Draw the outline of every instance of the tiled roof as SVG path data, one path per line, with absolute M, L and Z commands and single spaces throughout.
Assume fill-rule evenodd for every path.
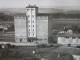
M 77 11 L 71 11 L 73 12 L 69 11 L 65 11 L 61 9 L 48 8 L 38 8 L 38 14 L 39 16 L 43 15 L 41 16 L 46 15 L 51 15 L 55 18 L 80 18 L 80 10 L 79 12 Z M 22 16 L 26 15 L 26 10 L 22 10 L 20 11 L 24 11 L 18 14 L 15 15 L 21 15 L 19 16 L 23 15 Z M 37 7 L 35 6 L 27 6 L 33 8 L 33 7 Z
M 69 33 L 64 34 L 66 33 L 61 34 L 63 33 L 57 35 L 60 37 L 80 37 L 80 34 L 74 33 L 71 34 Z
M 36 6 L 30 5 L 25 8 L 39 8 Z
M 26 13 L 18 13 L 13 16 L 26 16 Z
M 38 13 L 38 16 L 47 16 L 52 15 L 52 13 Z

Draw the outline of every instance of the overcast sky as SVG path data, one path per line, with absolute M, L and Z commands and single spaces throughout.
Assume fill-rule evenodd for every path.
M 35 3 L 38 7 L 45 6 L 50 6 L 48 7 L 52 6 L 50 7 L 57 6 L 79 6 L 80 8 L 80 0 L 0 0 L 0 8 L 14 8 L 12 7 L 19 8 L 23 8 L 27 6 L 29 4 L 34 5 Z

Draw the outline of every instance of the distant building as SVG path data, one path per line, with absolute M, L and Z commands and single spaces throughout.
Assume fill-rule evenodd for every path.
M 80 25 L 80 14 L 75 13 L 75 10 L 74 13 L 72 12 L 60 10 L 54 9 L 45 8 L 41 9 L 35 6 L 30 5 L 26 7 L 26 13 L 24 13 L 16 14 L 14 17 L 15 32 L 15 42 L 31 42 L 29 43 L 34 42 L 35 43 L 36 42 L 43 43 L 47 43 L 56 41 L 58 39 L 55 39 L 55 35 L 53 39 L 52 37 L 52 30 L 56 30 L 55 29 L 59 31 L 60 30 L 64 28 L 64 27 L 68 25 L 72 26 L 70 25 L 75 25 L 79 27 L 80 27 L 79 23 Z M 68 30 L 66 33 L 73 33 L 74 31 Z M 65 33 L 64 31 L 60 31 L 59 33 Z M 76 32 L 77 28 L 76 30 L 74 29 Z M 69 13 L 66 13 L 67 12 Z
M 15 32 L 15 42 L 20 42 L 18 43 L 22 42 L 27 43 L 25 42 L 39 43 L 49 43 L 52 39 L 53 41 L 52 30 L 52 16 L 49 14 L 42 13 L 38 13 L 38 7 L 29 5 L 30 6 L 26 7 L 26 13 L 22 14 L 16 14 L 14 17 Z
M 80 43 L 80 34 L 72 33 L 73 34 L 66 33 L 68 34 L 58 34 L 58 42 L 56 43 L 61 44 L 70 44 L 79 45 Z

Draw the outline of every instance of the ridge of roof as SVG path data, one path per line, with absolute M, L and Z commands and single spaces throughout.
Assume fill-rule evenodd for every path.
M 13 16 L 26 16 L 26 13 L 18 13 Z
M 63 37 L 80 37 L 80 34 L 74 33 L 71 34 L 69 33 L 64 34 L 66 33 L 62 34 L 58 34 L 58 36 Z

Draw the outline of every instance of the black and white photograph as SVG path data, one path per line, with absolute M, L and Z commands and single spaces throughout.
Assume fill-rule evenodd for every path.
M 80 0 L 0 0 L 0 60 L 80 60 Z

